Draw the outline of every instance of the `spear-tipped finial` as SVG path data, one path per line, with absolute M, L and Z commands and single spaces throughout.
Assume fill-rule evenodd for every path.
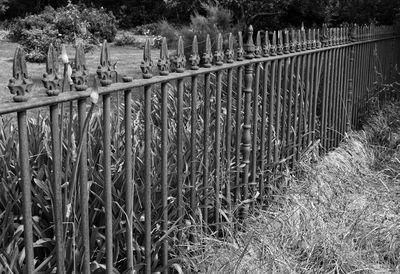
M 288 54 L 290 49 L 289 42 L 289 32 L 286 28 L 283 33 L 284 38 L 283 51 L 284 54 Z
M 277 53 L 278 55 L 282 55 L 283 53 L 283 35 L 282 30 L 280 30 L 276 33 L 278 34 L 277 41 L 278 39 L 277 44 Z
M 195 35 L 192 42 L 192 51 L 190 57 L 189 56 L 190 68 L 193 70 L 198 70 L 199 68 L 200 61 L 200 57 L 198 51 L 198 45 L 197 36 Z
M 228 42 L 228 47 L 225 52 L 226 62 L 228 63 L 232 63 L 234 62 L 234 58 L 233 37 L 232 33 L 229 33 Z
M 318 49 L 322 47 L 320 32 L 320 29 L 317 29 L 316 32 L 316 48 L 318 48 Z
M 213 55 L 212 57 L 211 40 L 209 34 L 207 34 L 206 41 L 206 45 L 205 52 L 204 52 L 202 57 L 203 61 L 203 66 L 207 68 L 211 67 L 212 65 L 212 61 Z
M 306 49 L 308 50 L 312 49 L 312 33 L 311 29 L 308 29 L 307 36 L 307 40 Z
M 290 53 L 294 53 L 296 50 L 296 42 L 295 31 L 293 28 L 290 30 L 290 34 L 289 51 Z
M 97 75 L 100 80 L 100 84 L 103 86 L 108 86 L 112 84 L 114 79 L 115 82 L 116 75 L 115 66 L 116 64 L 112 65 L 110 59 L 109 47 L 107 41 L 105 40 L 104 39 L 103 44 L 101 49 L 100 64 L 97 70 L 96 71 Z
M 238 61 L 242 61 L 244 58 L 244 53 L 243 38 L 242 33 L 240 30 L 238 33 L 238 46 L 236 54 L 236 60 Z
M 186 58 L 184 54 L 184 47 L 183 40 L 182 36 L 179 36 L 178 42 L 177 55 L 173 58 L 174 70 L 176 72 L 181 73 L 185 71 L 186 63 Z
M 75 61 L 74 67 L 72 71 L 71 78 L 73 82 L 76 91 L 83 91 L 87 89 L 88 87 L 87 82 L 89 73 L 86 67 L 86 60 L 84 50 L 82 43 L 79 43 L 76 48 Z
M 316 44 L 316 29 L 314 29 L 316 28 L 312 29 L 312 37 L 311 44 L 311 48 L 314 49 L 317 47 Z
M 260 58 L 262 57 L 262 53 L 261 38 L 261 31 L 259 31 L 257 32 L 256 41 L 254 55 L 255 58 Z
M 329 44 L 329 31 L 327 25 L 328 24 L 323 24 L 322 29 L 322 45 L 323 47 L 327 47 Z
M 255 46 L 253 40 L 253 28 L 251 24 L 248 29 L 247 40 L 246 44 L 244 46 L 245 54 L 245 58 L 248 59 L 252 59 L 254 58 Z
M 150 40 L 151 39 L 147 38 L 145 44 L 143 54 L 143 59 L 141 63 L 140 67 L 142 71 L 142 75 L 144 79 L 148 79 L 152 78 L 153 75 L 152 74 L 153 62 L 151 58 L 150 44 Z
M 302 49 L 302 41 L 301 30 L 299 29 L 298 28 L 297 33 L 296 49 L 296 52 L 300 52 Z
M 263 47 L 263 56 L 266 57 L 270 56 L 270 46 L 269 35 L 268 31 L 265 31 L 265 39 Z
M 58 74 L 59 67 L 57 57 L 57 53 L 53 45 L 54 44 L 50 44 L 48 50 L 46 64 L 46 73 L 43 74 L 43 77 L 42 82 L 45 88 L 46 88 L 46 92 L 48 96 L 57 96 L 60 92 L 60 91 L 62 84 L 62 80 L 60 76 Z
M 277 54 L 277 48 L 276 35 L 276 31 L 273 31 L 272 34 L 272 42 L 270 48 L 270 55 L 272 56 L 276 56 Z
M 170 67 L 170 63 L 168 53 L 167 41 L 165 37 L 163 37 L 160 52 L 160 57 L 157 63 L 158 68 L 159 70 L 159 74 L 163 76 L 165 76 L 169 74 Z
M 16 102 L 24 102 L 28 100 L 28 97 L 24 96 L 31 91 L 33 84 L 32 80 L 28 76 L 27 68 L 25 58 L 25 52 L 19 45 L 16 50 L 14 55 L 13 66 L 13 78 L 9 80 L 8 88 L 12 94 L 16 94 L 12 99 Z
M 214 54 L 215 64 L 218 66 L 223 65 L 224 56 L 223 47 L 223 40 L 222 35 L 223 34 L 219 33 L 217 39 L 217 46 L 216 50 Z
M 307 40 L 306 31 L 303 27 L 301 31 L 302 37 L 302 49 L 303 51 L 307 50 L 307 43 L 308 45 Z

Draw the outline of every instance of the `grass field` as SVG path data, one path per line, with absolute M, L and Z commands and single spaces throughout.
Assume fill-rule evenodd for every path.
M 117 69 L 118 73 L 132 76 L 135 78 L 141 78 L 140 64 L 142 60 L 143 50 L 132 46 L 116 47 L 118 46 L 110 45 L 111 61 L 113 63 L 117 62 Z M 15 50 L 18 45 L 19 44 L 6 41 L 0 41 L 0 96 L 9 96 L 9 91 L 7 87 L 9 80 L 12 76 L 12 63 Z M 45 64 L 31 63 L 27 63 L 29 74 L 35 82 L 35 89 L 42 87 L 41 83 L 41 79 L 45 70 Z M 100 47 L 98 47 L 92 52 L 86 54 L 87 63 L 90 74 L 94 74 L 99 63 L 100 57 Z M 67 47 L 68 56 L 73 59 L 75 55 L 75 49 L 69 44 Z M 153 50 L 152 54 L 153 60 L 157 60 L 159 54 L 159 50 Z

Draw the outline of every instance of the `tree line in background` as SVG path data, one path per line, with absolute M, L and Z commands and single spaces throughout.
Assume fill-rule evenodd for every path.
M 256 28 L 268 26 L 272 29 L 299 25 L 302 21 L 306 26 L 319 25 L 323 23 L 329 23 L 335 26 L 343 22 L 388 24 L 393 23 L 400 10 L 400 1 L 390 0 L 207 0 L 95 0 L 76 0 L 71 3 L 85 5 L 89 7 L 103 8 L 112 12 L 118 19 L 119 28 L 130 28 L 140 25 L 152 23 L 164 19 L 175 24 L 185 24 L 189 23 L 193 14 L 197 12 L 201 14 L 205 12 L 202 4 L 218 5 L 232 12 L 233 23 L 241 25 L 248 24 L 253 24 Z M 69 1 L 65 0 L 0 0 L 0 14 L 3 20 L 18 17 L 23 17 L 29 14 L 40 13 L 47 5 L 55 8 L 66 6 Z

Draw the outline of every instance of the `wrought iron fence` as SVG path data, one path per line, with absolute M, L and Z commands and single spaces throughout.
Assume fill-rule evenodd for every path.
M 170 58 L 164 38 L 155 73 L 148 40 L 145 46 L 141 67 L 144 80 L 119 75 L 111 63 L 107 42 L 103 46 L 94 87 L 88 88 L 89 73 L 81 46 L 77 48 L 72 74 L 68 74 L 69 66 L 65 59 L 63 76 L 59 75 L 57 52 L 50 46 L 43 89 L 33 92 L 22 49 L 17 48 L 14 58 L 13 76 L 8 87 L 15 96 L 0 99 L 0 115 L 16 113 L 18 123 L 19 183 L 22 188 L 22 203 L 25 258 L 25 273 L 55 269 L 58 273 L 91 272 L 91 266 L 96 260 L 109 274 L 116 270 L 150 272 L 160 270 L 167 273 L 172 260 L 169 251 L 174 240 L 182 237 L 180 230 L 188 220 L 210 225 L 216 230 L 234 218 L 243 218 L 251 206 L 265 204 L 280 186 L 279 174 L 284 168 L 292 166 L 305 152 L 317 144 L 324 152 L 336 147 L 350 129 L 359 127 L 360 112 L 365 108 L 376 82 L 390 82 L 398 78 L 397 65 L 400 60 L 400 36 L 395 28 L 384 26 L 348 26 L 330 29 L 325 25 L 320 29 L 295 29 L 273 32 L 257 32 L 254 44 L 252 26 L 248 31 L 245 44 L 241 34 L 217 37 L 214 53 L 208 36 L 205 53 L 198 52 L 197 37 L 193 39 L 191 56 L 186 60 L 183 41 L 180 37 L 176 55 Z M 45 261 L 46 253 L 35 256 L 34 247 L 42 236 L 35 233 L 32 214 L 41 215 L 45 209 L 32 202 L 32 191 L 36 183 L 35 179 L 50 185 L 49 222 L 54 239 L 50 241 L 56 255 L 52 261 Z M 51 117 L 43 122 L 49 127 L 51 148 L 47 148 L 46 164 L 52 167 L 48 175 L 38 179 L 37 158 L 30 156 L 29 112 L 45 111 L 47 107 Z M 113 96 L 123 93 L 124 101 L 114 106 Z M 2 183 L 11 183 L 5 176 Z M 79 233 L 73 224 L 80 224 Z M 125 242 L 113 242 L 117 237 Z M 102 99 L 97 103 L 97 93 Z

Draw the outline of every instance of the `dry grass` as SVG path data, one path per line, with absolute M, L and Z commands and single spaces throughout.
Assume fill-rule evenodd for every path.
M 226 240 L 219 240 L 214 237 L 202 236 L 197 244 L 182 248 L 186 262 L 193 270 L 202 273 L 400 273 L 400 149 L 393 145 L 400 128 L 398 117 L 400 110 L 400 105 L 390 105 L 377 112 L 367 123 L 364 131 L 353 133 L 336 149 L 314 163 L 305 159 L 299 166 L 299 175 L 286 177 L 290 184 L 286 194 L 281 196 L 266 210 L 258 210 L 247 220 L 246 231 L 234 234 Z M 191 251 L 200 248 L 205 251 L 194 255 Z M 383 138 L 382 132 L 388 133 Z

